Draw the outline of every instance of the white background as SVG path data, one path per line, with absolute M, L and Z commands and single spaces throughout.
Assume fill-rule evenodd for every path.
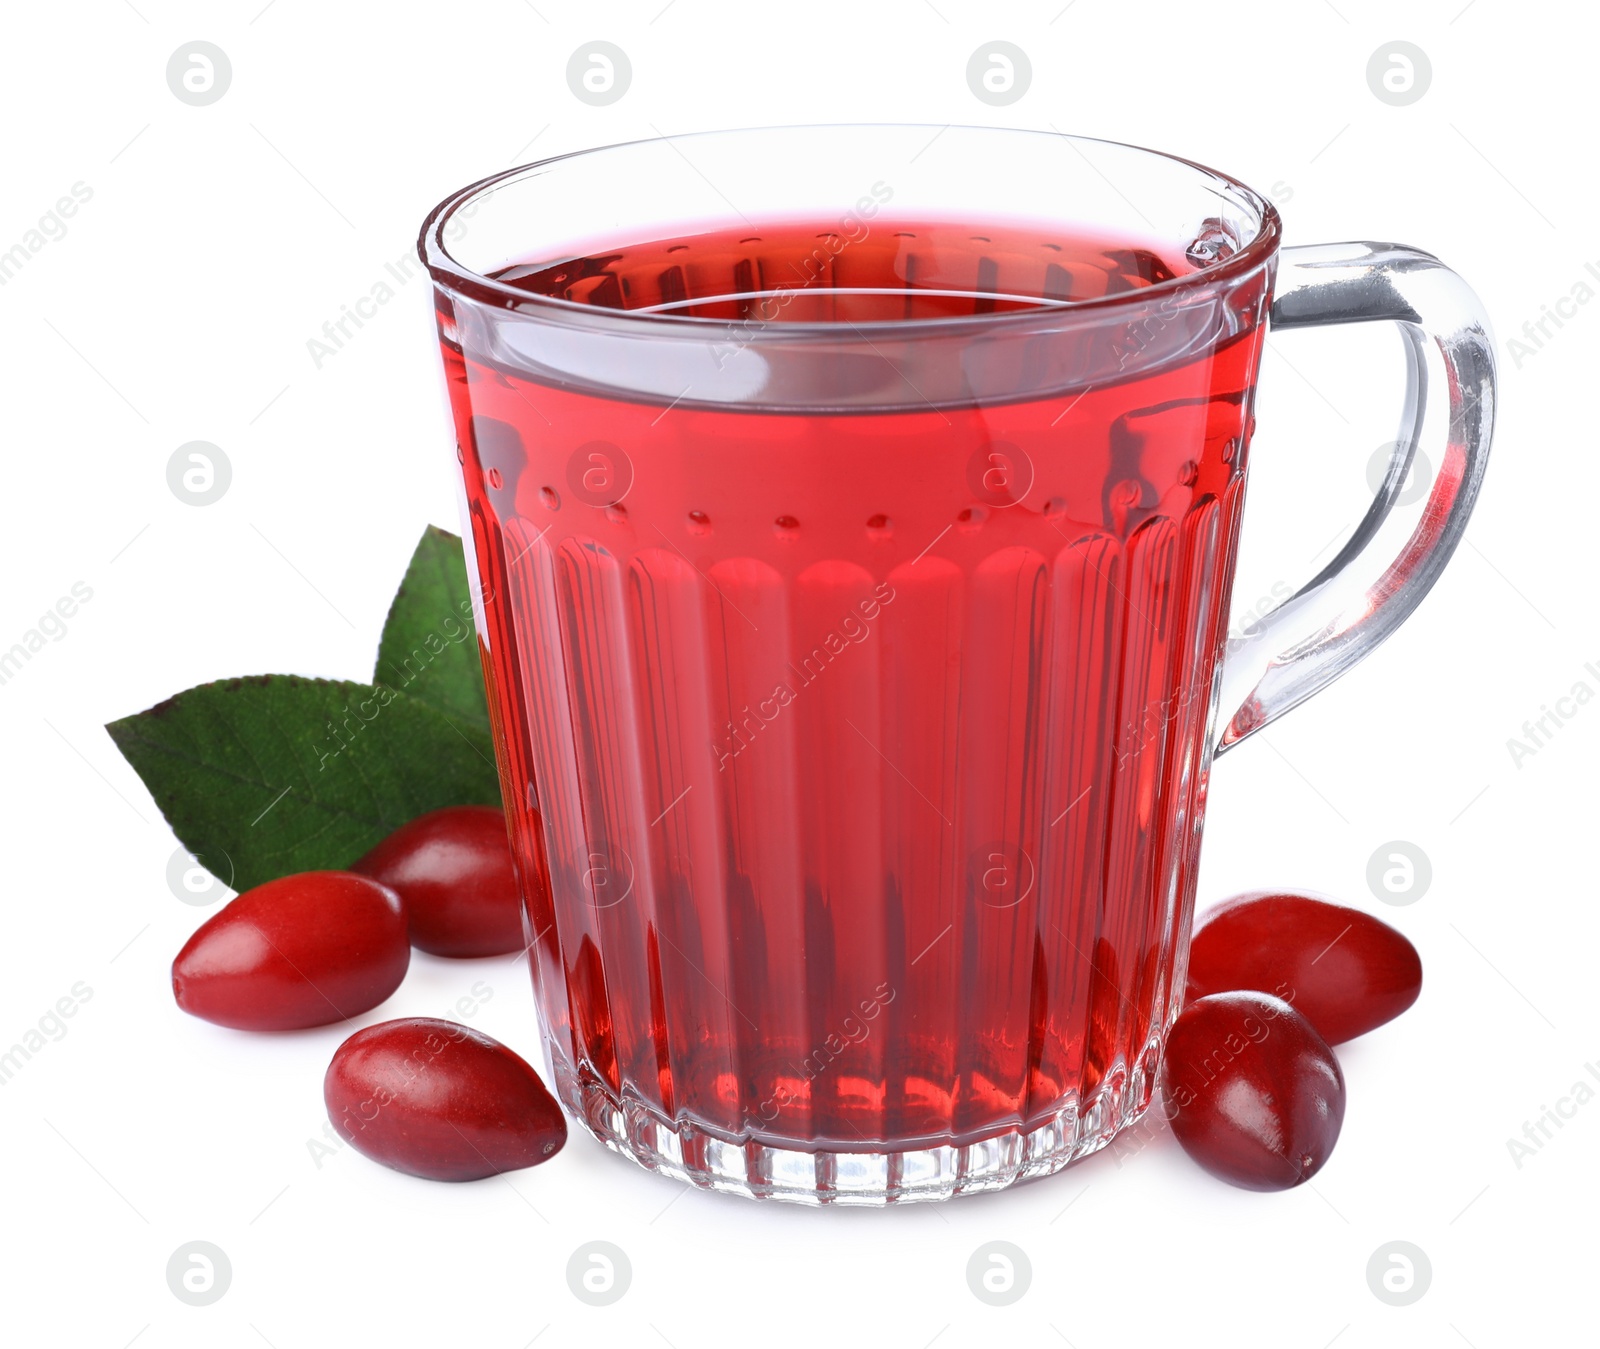
M 1593 600 L 1597 303 L 1517 361 L 1506 342 L 1600 263 L 1591 143 L 1596 27 L 1587 10 L 1495 0 L 1250 0 L 1233 5 L 887 0 L 832 6 L 476 0 L 435 9 L 256 1 L 86 0 L 10 9 L 0 63 L 6 131 L 0 251 L 21 240 L 76 182 L 93 197 L 0 288 L 5 468 L 1 649 L 81 581 L 94 596 L 0 692 L 6 861 L 0 948 L 0 1048 L 20 1039 L 80 980 L 93 996 L 1 1089 L 5 1340 L 85 1346 L 414 1344 L 935 1345 L 1525 1345 L 1592 1336 L 1593 1199 L 1600 1176 L 1600 1102 L 1585 1105 L 1519 1168 L 1506 1143 L 1600 1062 L 1595 1000 L 1594 774 L 1600 705 L 1589 704 L 1519 768 L 1506 741 L 1581 679 L 1600 692 Z M 1456 562 L 1407 628 L 1337 687 L 1220 761 L 1214 779 L 1200 903 L 1263 884 L 1317 887 L 1394 921 L 1422 949 L 1428 984 L 1413 1012 L 1342 1051 L 1350 1104 L 1339 1149 L 1312 1187 L 1255 1195 L 1210 1180 L 1161 1134 L 1006 1194 L 886 1212 L 800 1210 L 693 1192 L 632 1168 L 583 1135 L 545 1168 L 457 1188 L 400 1177 L 350 1152 L 315 1158 L 325 1061 L 350 1027 L 251 1039 L 182 1016 L 166 987 L 170 958 L 209 909 L 180 904 L 166 881 L 175 839 L 100 727 L 199 681 L 262 670 L 366 678 L 391 591 L 424 524 L 459 525 L 426 290 L 416 279 L 318 370 L 306 342 L 411 251 L 422 215 L 450 189 L 514 162 L 632 137 L 733 125 L 878 119 L 1051 127 L 1163 148 L 1227 169 L 1278 200 L 1290 243 L 1390 238 L 1433 250 L 1471 279 L 1495 320 L 1504 399 L 1486 493 Z M 1364 334 L 1275 336 L 1265 359 L 1239 608 L 1312 572 L 1312 552 L 1355 519 L 1372 450 L 1395 433 L 1395 381 L 1369 377 Z M 403 990 L 369 1018 L 445 1013 L 480 979 L 493 991 L 471 1022 L 539 1060 L 529 981 L 513 960 L 453 963 L 418 954 Z M 968 56 L 994 38 L 1029 53 L 1033 84 L 1011 107 L 987 107 L 966 86 Z M 998 1238 L 1029 1254 L 1033 1285 L 1012 1307 L 990 1308 L 967 1289 L 968 1256 Z M 1405 908 L 1382 905 L 1366 885 L 1368 858 L 1391 839 L 1418 845 L 1432 861 L 1431 888 Z M 586 106 L 566 86 L 568 56 L 592 38 L 626 50 L 633 84 L 611 107 Z M 233 1265 L 226 1296 L 195 1309 L 168 1291 L 168 1256 L 196 1238 L 220 1245 Z M 218 503 L 197 509 L 168 490 L 168 457 L 196 438 L 224 448 L 234 480 Z M 619 1245 L 633 1265 L 627 1295 L 595 1309 L 568 1290 L 567 1258 L 590 1239 Z M 232 61 L 226 96 L 193 108 L 168 91 L 167 58 L 193 38 L 218 44 Z M 1394 1239 L 1426 1251 L 1432 1284 L 1414 1306 L 1386 1306 L 1367 1286 L 1368 1257 Z M 1368 58 L 1395 38 L 1420 45 L 1433 65 L 1425 97 L 1395 108 L 1368 89 Z

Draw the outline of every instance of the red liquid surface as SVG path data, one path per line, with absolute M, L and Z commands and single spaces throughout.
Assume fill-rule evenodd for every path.
M 1265 283 L 1240 286 L 1230 333 L 1154 370 L 1041 396 L 815 414 L 612 398 L 538 380 L 444 341 L 484 610 L 485 664 L 522 873 L 549 876 L 552 902 L 533 902 L 535 981 L 564 1091 L 576 1080 L 715 1137 L 806 1150 L 876 1151 L 973 1142 L 1091 1108 L 1108 1088 L 1147 1094 L 1156 1046 L 1182 995 L 1172 982 L 1188 922 L 1208 756 L 1204 749 L 1225 622 Z M 519 288 L 599 306 L 761 322 L 878 320 L 995 312 L 1142 288 L 1195 267 L 1136 242 L 878 220 L 868 236 L 817 262 L 827 228 L 773 223 L 504 272 Z M 768 304 L 778 283 L 798 287 L 781 306 Z

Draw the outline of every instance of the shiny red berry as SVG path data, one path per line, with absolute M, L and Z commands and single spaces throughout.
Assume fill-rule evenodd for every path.
M 1188 998 L 1239 990 L 1255 990 L 1284 998 L 1306 1017 L 1329 1044 L 1337 1044 L 1380 1026 L 1410 1007 L 1419 995 L 1423 974 L 1417 950 L 1401 933 L 1368 914 L 1306 894 L 1257 891 L 1235 896 L 1203 915 L 1192 937 L 1188 978 Z
M 400 1171 L 432 1180 L 465 1181 L 538 1164 L 558 1152 L 566 1139 L 566 1126 L 561 1111 L 531 1066 L 495 1039 L 452 1022 L 427 1017 L 387 1021 L 356 1032 L 338 1048 L 324 1078 L 324 1097 L 329 1116 L 340 1135 L 367 1157 Z
M 1173 1132 L 1183 1149 L 1207 1171 L 1233 1184 L 1253 1190 L 1281 1190 L 1303 1183 L 1323 1167 L 1338 1137 L 1346 1106 L 1343 1076 L 1331 1049 L 1307 1019 L 1282 999 L 1251 991 L 1206 996 L 1186 1006 L 1169 1033 L 1161 1070 L 1162 1094 Z
M 521 906 L 503 812 L 490 806 L 457 806 L 433 811 L 401 826 L 351 867 L 400 893 L 407 909 L 412 943 L 424 952 L 450 957 L 490 956 L 521 950 L 525 944 Z
M 284 877 L 243 892 L 203 924 L 183 947 L 172 965 L 173 991 L 180 1009 L 217 1024 L 245 1030 L 285 1030 L 328 1024 L 366 1012 L 392 995 L 407 971 L 410 956 L 405 915 L 398 895 L 369 877 L 338 871 L 313 871 Z

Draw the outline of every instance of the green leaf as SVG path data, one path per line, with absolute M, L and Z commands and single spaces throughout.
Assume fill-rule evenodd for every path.
M 458 725 L 491 758 L 489 721 L 461 537 L 430 525 L 419 542 L 390 609 L 380 641 L 374 680 L 429 705 Z
M 146 785 L 181 842 L 226 882 L 239 891 L 294 871 L 346 867 L 400 825 L 428 811 L 456 804 L 501 804 L 493 755 L 431 704 L 383 686 L 265 674 L 201 685 L 106 728 Z

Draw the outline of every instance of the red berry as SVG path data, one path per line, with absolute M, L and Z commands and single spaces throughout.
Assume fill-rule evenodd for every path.
M 1284 998 L 1312 1023 L 1329 1044 L 1337 1044 L 1371 1030 L 1399 1015 L 1417 1000 L 1423 974 L 1417 951 L 1401 933 L 1367 914 L 1305 894 L 1258 891 L 1239 895 L 1205 913 L 1194 933 L 1190 950 L 1188 998 L 1238 990 L 1258 990 Z
M 1206 996 L 1184 1008 L 1168 1035 L 1160 1080 L 1172 1131 L 1186 1152 L 1210 1173 L 1246 1189 L 1277 1190 L 1293 1187 L 1312 1177 L 1326 1161 L 1338 1137 L 1345 1110 L 1344 1078 L 1332 1051 L 1310 1023 L 1284 1000 L 1251 991 Z
M 522 913 L 504 815 L 499 809 L 483 806 L 456 806 L 433 811 L 401 826 L 351 867 L 400 893 L 408 914 L 412 944 L 435 955 L 454 957 L 490 956 L 521 950 L 525 944 Z
M 356 1032 L 339 1047 L 325 1076 L 324 1095 L 330 1118 L 342 1137 L 369 1158 L 406 1173 L 436 1180 L 471 1180 L 540 1163 L 562 1148 L 567 1128 L 559 1108 L 531 1066 L 496 1040 L 453 1022 L 428 1017 L 387 1021 Z
M 181 1009 L 217 1024 L 246 1030 L 286 1030 L 333 1023 L 368 1011 L 389 997 L 404 978 L 410 958 L 405 915 L 398 895 L 368 877 L 340 871 L 315 871 L 282 877 L 242 893 L 200 927 L 180 951 L 172 966 L 173 992 Z

